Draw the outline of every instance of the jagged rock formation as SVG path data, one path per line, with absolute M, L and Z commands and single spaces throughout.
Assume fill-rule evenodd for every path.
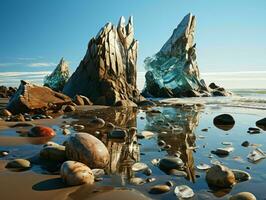
M 0 85 L 0 98 L 7 98 L 12 97 L 12 95 L 16 92 L 17 88 L 13 87 L 7 87 L 2 85 L 1 87 Z
M 134 38 L 133 17 L 129 18 L 128 24 L 125 23 L 124 17 L 121 17 L 117 28 L 110 23 L 107 23 L 100 31 L 95 38 L 92 38 L 89 43 L 87 51 L 85 56 L 78 67 L 65 86 L 63 92 L 64 93 L 73 98 L 76 94 L 87 96 L 95 104 L 113 105 L 120 100 L 130 100 L 135 102 L 139 102 L 140 95 L 136 86 L 136 73 L 137 53 L 138 43 Z
M 68 63 L 63 59 L 65 58 L 61 58 L 60 62 L 59 63 L 53 72 L 49 75 L 44 78 L 44 86 L 46 86 L 56 91 L 62 91 L 65 85 L 69 78 L 69 68 Z
M 12 114 L 25 113 L 34 113 L 39 112 L 41 113 L 47 110 L 56 110 L 60 109 L 63 105 L 69 104 L 73 101 L 67 96 L 63 94 L 54 91 L 47 87 L 43 87 L 35 85 L 25 81 L 21 81 L 21 83 L 18 89 L 11 99 L 10 100 L 7 106 L 7 108 Z
M 160 51 L 151 58 L 149 57 L 145 59 L 145 67 L 147 71 L 146 76 L 145 74 L 146 82 L 143 92 L 143 96 L 156 97 L 182 97 L 205 96 L 211 96 L 216 89 L 210 89 L 205 83 L 203 79 L 200 79 L 200 74 L 196 58 L 196 45 L 194 42 L 194 37 L 196 22 L 196 17 L 188 13 L 174 31 L 170 38 L 163 46 Z M 222 92 L 219 92 L 219 96 L 222 96 Z M 228 94 L 224 90 L 224 95 Z

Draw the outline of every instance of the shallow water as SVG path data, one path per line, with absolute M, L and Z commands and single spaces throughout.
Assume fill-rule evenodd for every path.
M 93 134 L 104 142 L 108 148 L 111 156 L 111 162 L 106 169 L 107 174 L 101 182 L 97 182 L 96 185 L 105 187 L 108 186 L 121 188 L 133 188 L 147 196 L 153 199 L 176 199 L 173 191 L 174 187 L 168 193 L 157 195 L 153 194 L 149 194 L 149 188 L 153 185 L 165 183 L 166 181 L 171 180 L 177 185 L 185 184 L 191 187 L 196 194 L 195 199 L 227 199 L 228 196 L 242 191 L 249 191 L 256 195 L 257 199 L 265 199 L 266 173 L 265 175 L 266 159 L 255 164 L 251 163 L 247 160 L 247 155 L 254 147 L 242 147 L 241 143 L 246 140 L 253 144 L 260 144 L 262 150 L 266 151 L 265 143 L 266 139 L 266 132 L 263 131 L 259 134 L 252 134 L 247 133 L 248 127 L 255 127 L 255 122 L 266 116 L 266 111 L 261 108 L 264 103 L 253 101 L 256 107 L 246 106 L 237 106 L 234 102 L 233 98 L 208 98 L 199 98 L 195 101 L 207 104 L 203 107 L 199 107 L 191 104 L 196 102 L 192 99 L 178 99 L 164 100 L 162 105 L 152 109 L 161 111 L 160 113 L 155 113 L 145 110 L 109 108 L 100 108 L 87 111 L 86 107 L 80 107 L 77 112 L 71 113 L 60 117 L 57 123 L 49 123 L 57 132 L 57 136 L 51 139 L 58 143 L 62 143 L 69 137 L 62 134 L 60 125 L 65 123 L 73 125 L 80 124 L 86 125 L 83 131 Z M 251 180 L 237 184 L 230 190 L 226 190 L 212 191 L 208 186 L 205 180 L 205 172 L 196 169 L 196 165 L 203 163 L 210 164 L 211 159 L 216 159 L 232 169 L 240 169 L 249 172 L 252 178 Z M 46 141 L 34 140 L 19 136 L 16 132 L 19 128 L 11 128 L 0 130 L 0 150 L 7 150 L 11 152 L 8 156 L 0 158 L 0 160 L 7 160 L 15 158 L 29 158 L 34 161 L 42 146 Z M 107 129 L 96 129 L 88 124 L 89 119 L 94 116 L 98 116 L 107 122 L 111 122 L 117 126 L 125 129 L 136 125 L 139 133 L 143 130 L 149 130 L 155 133 L 155 136 L 149 139 L 128 138 L 124 141 L 114 141 L 107 138 Z M 184 178 L 168 175 L 152 164 L 151 160 L 155 158 L 162 158 L 167 155 L 172 155 L 178 151 L 181 152 L 181 158 L 185 163 L 188 176 Z M 151 168 L 153 173 L 150 177 L 155 177 L 157 181 L 150 183 L 145 183 L 144 185 L 136 186 L 129 183 L 129 179 L 133 177 L 141 177 L 146 179 L 148 177 L 140 172 L 136 173 L 132 172 L 130 166 L 137 161 L 144 162 Z M 213 117 L 223 113 L 227 113 L 232 115 L 236 122 L 234 127 L 228 131 L 223 130 L 214 126 L 213 121 Z M 218 157 L 210 152 L 218 147 L 224 147 L 221 143 L 225 141 L 232 142 L 235 149 L 229 156 L 223 157 Z M 36 182 L 32 183 L 32 189 L 23 196 L 31 198 L 31 192 L 38 196 L 48 191 L 58 191 L 56 184 L 52 184 L 49 188 L 47 185 L 38 190 L 33 186 L 44 181 L 36 178 Z M 79 189 L 69 192 L 70 188 L 65 188 L 60 185 L 60 195 L 65 194 L 64 198 L 74 198 L 84 199 L 88 198 L 90 194 L 79 192 Z M 39 176 L 48 173 L 49 168 L 41 166 L 36 161 L 31 173 Z M 10 172 L 3 168 L 0 171 L 0 177 L 5 177 L 3 180 L 8 181 L 8 174 L 17 173 L 21 176 L 30 177 L 29 173 L 21 172 Z M 161 139 L 172 146 L 168 151 L 161 150 L 157 143 Z M 9 199 L 8 192 L 2 193 L 0 186 L 0 192 L 5 195 L 3 199 Z M 49 175 L 49 179 L 58 178 L 57 175 Z M 18 179 L 21 183 L 21 187 L 23 187 L 23 179 Z M 174 106 L 165 103 L 179 103 Z M 207 132 L 200 131 L 205 128 L 209 128 Z M 181 103 L 186 103 L 188 106 L 180 106 Z M 100 131 L 100 134 L 95 134 L 95 131 Z M 71 133 L 76 133 L 72 128 Z M 15 181 L 14 176 L 10 181 Z M 250 166 L 250 170 L 245 168 Z M 80 191 L 84 190 L 82 186 Z M 212 154 L 212 158 L 208 157 Z

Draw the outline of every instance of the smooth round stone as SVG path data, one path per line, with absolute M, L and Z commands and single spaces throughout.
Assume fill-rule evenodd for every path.
M 147 178 L 146 181 L 148 183 L 150 183 L 156 181 L 156 178 L 152 177 L 151 178 Z
M 14 160 L 13 160 L 7 163 L 6 168 L 15 169 L 23 170 L 27 170 L 27 169 L 31 168 L 31 164 L 30 161 L 29 161 L 25 159 L 16 159 Z
M 169 192 L 171 188 L 167 185 L 154 185 L 156 186 L 152 186 L 150 189 L 149 193 L 154 194 L 160 194 L 164 193 Z
M 203 170 L 208 170 L 210 167 L 211 169 L 210 165 L 202 163 L 196 166 L 198 168 L 196 169 Z
M 33 137 L 52 137 L 56 135 L 55 131 L 51 128 L 44 126 L 36 126 L 32 128 L 31 128 L 28 134 L 28 136 Z
M 176 186 L 175 190 L 174 191 L 175 195 L 180 199 L 186 199 L 191 198 L 195 195 L 193 191 L 189 186 L 185 185 L 179 185 L 181 186 Z
M 152 159 L 151 162 L 153 165 L 157 166 L 159 163 L 160 161 L 159 157 L 158 159 L 154 158 L 156 159 Z
M 168 182 L 164 183 L 170 187 L 173 187 L 174 185 L 173 181 L 166 181 Z
M 101 177 L 101 176 L 105 175 L 105 171 L 102 169 L 92 169 L 92 173 L 93 172 L 95 178 Z
M 105 123 L 105 121 L 103 119 L 96 117 L 88 122 L 90 123 L 88 124 L 95 126 L 95 128 L 100 128 L 104 127 Z
M 249 173 L 241 170 L 236 169 L 232 169 L 232 171 L 234 174 L 235 178 L 237 182 L 241 182 L 246 181 L 251 179 L 251 177 Z
M 70 130 L 65 128 L 65 129 L 62 130 L 62 134 L 64 135 L 68 135 L 72 133 L 71 132 Z
M 51 147 L 57 146 L 61 146 L 59 144 L 52 141 L 49 141 L 42 146 L 44 147 L 53 146 Z
M 247 141 L 245 141 L 240 145 L 244 147 L 247 147 L 251 144 Z
M 114 130 L 115 129 L 115 125 L 113 123 L 109 122 L 106 124 L 106 128 L 108 128 L 110 130 Z
M 145 183 L 146 181 L 142 178 L 136 177 L 132 177 L 134 178 L 130 178 L 129 182 L 134 185 L 141 185 Z
M 143 171 L 143 175 L 144 173 L 147 177 L 148 176 L 152 175 L 152 170 L 149 168 L 147 168 L 147 169 Z
M 234 195 L 232 197 L 231 196 L 229 200 L 256 200 L 256 198 L 252 193 L 248 192 L 242 192 L 238 193 Z
M 64 112 L 71 112 L 76 110 L 76 108 L 75 107 L 71 105 L 67 105 L 64 109 Z
M 216 116 L 213 120 L 213 122 L 215 126 L 224 130 L 229 130 L 234 126 L 235 122 L 234 118 L 231 115 L 227 114 L 223 114 Z
M 165 146 L 166 144 L 167 143 L 163 140 L 159 140 L 157 144 L 159 145 L 157 146 Z
M 89 167 L 82 163 L 74 161 L 67 161 L 63 163 L 61 167 L 60 172 L 61 177 L 66 184 L 72 186 L 85 184 L 93 184 L 94 182 L 94 176 L 92 171 Z
M 144 137 L 145 138 L 149 138 L 154 136 L 154 133 L 150 131 L 142 131 L 140 135 Z
M 183 161 L 180 158 L 172 156 L 168 156 L 170 157 L 166 157 L 160 160 L 159 164 L 159 168 L 162 170 L 167 171 L 173 169 L 182 169 L 184 165 Z
M 86 128 L 85 127 L 84 125 L 75 124 L 73 127 L 75 131 L 80 131 Z
M 65 161 L 66 159 L 65 146 L 59 145 L 55 146 L 48 146 L 44 148 L 40 151 L 40 157 L 44 159 L 49 160 L 61 162 Z
M 13 115 L 12 114 L 10 111 L 6 109 L 2 109 L 0 112 L 0 115 L 5 117 L 9 117 Z
M 3 157 L 8 155 L 9 153 L 9 151 L 0 151 L 0 157 Z
M 68 159 L 71 160 L 75 160 L 83 163 L 87 165 L 92 168 L 105 168 L 108 163 L 109 163 L 110 157 L 109 153 L 105 145 L 98 139 L 92 135 L 91 135 L 87 133 L 77 133 L 72 136 L 69 137 L 66 143 L 66 154 Z
M 168 174 L 171 175 L 179 177 L 187 177 L 187 173 L 184 171 L 179 170 L 175 169 L 172 169 L 168 171 Z
M 136 172 L 140 171 L 144 171 L 144 170 L 148 169 L 148 167 L 145 163 L 137 162 L 138 163 L 134 163 L 131 167 L 132 171 Z
M 209 185 L 212 186 L 223 188 L 229 188 L 235 184 L 236 182 L 234 173 L 230 169 L 225 166 L 221 165 L 214 165 L 207 171 L 206 176 L 206 180 Z
M 115 130 L 111 131 L 108 135 L 108 138 L 111 139 L 125 139 L 127 135 L 127 132 L 124 130 Z

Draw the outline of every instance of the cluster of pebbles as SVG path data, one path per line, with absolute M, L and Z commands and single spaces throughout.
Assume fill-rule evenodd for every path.
M 58 144 L 53 142 L 49 142 L 43 146 L 39 154 L 40 159 L 56 162 L 60 166 L 58 170 L 63 182 L 70 186 L 85 184 L 94 184 L 95 181 L 101 181 L 106 173 L 105 169 L 110 161 L 110 156 L 107 148 L 103 142 L 96 137 L 88 133 L 81 132 L 86 126 L 79 124 L 70 125 L 64 124 L 61 128 L 63 135 L 69 135 L 63 145 Z M 180 177 L 186 177 L 185 166 L 183 161 L 180 156 L 181 152 L 176 152 L 174 155 L 161 158 L 153 159 L 150 164 L 136 161 L 130 168 L 134 174 L 142 173 L 148 178 L 143 178 L 136 176 L 130 178 L 129 183 L 135 185 L 140 185 L 158 181 L 152 175 L 152 169 L 148 166 L 151 164 L 167 174 Z M 251 180 L 250 174 L 244 171 L 235 169 L 231 169 L 219 162 L 213 162 L 212 165 L 201 163 L 196 166 L 198 170 L 202 170 L 206 171 L 206 181 L 211 188 L 230 188 L 241 182 Z M 149 139 L 155 137 L 155 133 L 147 130 L 137 133 L 137 130 L 134 126 L 126 130 L 115 127 L 113 123 L 107 123 L 101 118 L 95 117 L 90 119 L 87 125 L 96 127 L 100 129 L 104 127 L 110 131 L 107 135 L 108 139 L 125 139 L 128 135 L 135 136 L 139 139 Z M 168 192 L 173 189 L 174 193 L 178 199 L 187 199 L 195 196 L 194 190 L 187 185 L 178 185 L 172 181 L 168 181 L 163 184 L 156 184 L 151 186 L 149 190 L 149 194 L 160 194 Z M 33 126 L 27 133 L 27 137 L 53 137 L 57 134 L 52 128 L 44 126 L 35 126 L 29 123 L 22 122 L 12 127 L 21 126 Z M 31 168 L 33 164 L 29 160 L 23 159 L 16 159 L 7 163 L 6 168 L 19 171 L 27 170 Z M 223 114 L 214 118 L 214 123 L 217 127 L 221 127 L 225 126 L 226 130 L 230 129 L 235 123 L 233 117 L 227 114 Z M 232 142 L 223 142 L 224 147 L 218 148 L 212 151 L 213 154 L 225 156 L 229 155 L 234 150 Z M 258 148 L 251 151 L 247 158 L 251 162 L 255 162 L 266 157 L 265 152 Z M 231 200 L 237 200 L 242 199 L 253 200 L 257 198 L 254 195 L 248 192 L 242 192 L 230 197 Z M 156 143 L 161 150 L 166 150 L 171 149 L 171 145 L 166 143 L 164 140 L 160 140 Z M 31 119 L 35 118 L 39 119 L 50 118 L 44 115 L 32 116 L 23 114 L 24 119 Z M 253 134 L 262 131 L 258 128 L 250 128 L 248 131 Z M 260 127 L 265 126 L 265 118 L 256 123 Z M 10 153 L 7 151 L 1 151 L 0 156 L 5 156 Z M 248 146 L 250 142 L 244 141 L 241 146 Z M 67 111 L 73 111 L 70 106 Z M 71 128 L 76 132 L 72 133 Z M 201 131 L 208 131 L 207 128 Z

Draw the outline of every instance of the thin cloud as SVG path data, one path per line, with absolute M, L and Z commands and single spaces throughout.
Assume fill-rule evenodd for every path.
M 52 67 L 58 65 L 56 63 L 50 62 L 34 62 L 36 63 L 31 63 L 27 65 L 30 67 Z

